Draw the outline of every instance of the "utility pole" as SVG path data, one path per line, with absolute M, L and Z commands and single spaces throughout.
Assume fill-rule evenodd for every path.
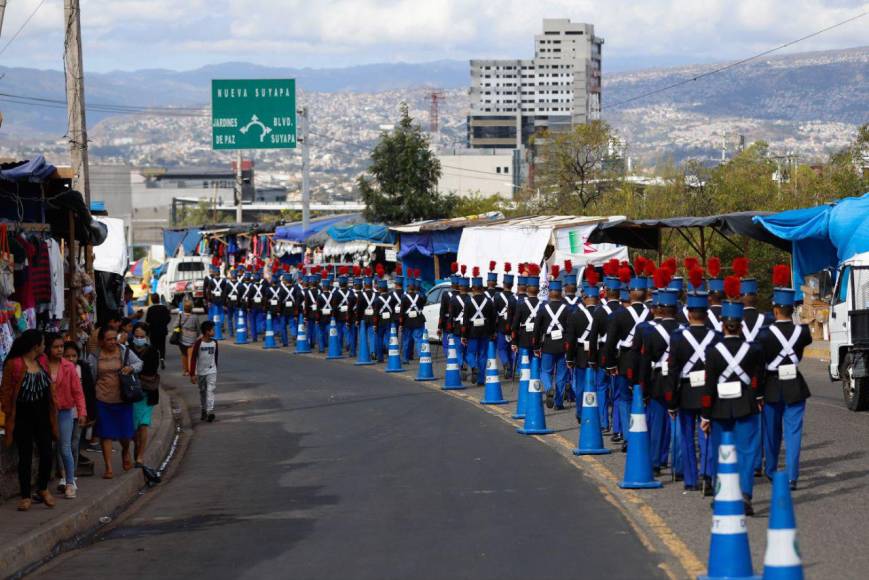
M 2 33 L 3 19 L 4 21 L 5 12 L 7 1 L 8 0 L 0 0 L 0 33 Z
M 305 233 L 309 229 L 310 223 L 310 163 L 309 158 L 310 154 L 309 131 L 309 113 L 307 107 L 302 107 L 299 112 L 300 113 L 302 133 L 302 214 L 303 230 Z
M 242 153 L 239 148 L 236 155 L 236 177 L 234 202 L 236 210 L 236 224 L 243 224 L 243 212 L 242 208 L 243 190 L 242 158 Z
M 90 189 L 88 163 L 88 149 L 85 109 L 85 103 L 82 56 L 79 0 L 64 0 L 65 36 L 64 60 L 66 76 L 66 91 L 69 127 L 68 132 L 71 162 L 74 173 L 72 187 L 83 194 L 86 205 L 90 206 Z

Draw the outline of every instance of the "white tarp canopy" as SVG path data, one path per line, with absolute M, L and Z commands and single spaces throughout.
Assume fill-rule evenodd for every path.
M 107 226 L 108 233 L 105 241 L 101 244 L 93 247 L 94 256 L 93 269 L 97 271 L 109 272 L 123 276 L 129 264 L 124 222 L 122 219 L 97 216 L 93 218 Z
M 486 225 L 464 228 L 459 245 L 457 263 L 467 265 L 469 273 L 477 266 L 483 276 L 488 271 L 490 259 L 497 262 L 496 270 L 501 274 L 505 262 L 511 263 L 515 274 L 520 263 L 532 263 L 540 265 L 545 271 L 550 264 L 562 264 L 568 259 L 572 261 L 575 269 L 580 270 L 587 264 L 601 265 L 612 258 L 628 260 L 627 247 L 610 244 L 588 244 L 588 237 L 598 223 L 618 218 L 569 216 L 536 216 L 508 220 Z M 551 245 L 555 249 L 545 261 L 547 249 Z M 541 279 L 546 280 L 542 272 Z
M 326 257 L 340 256 L 348 254 L 352 255 L 363 254 L 373 254 L 376 249 L 376 245 L 366 240 L 356 240 L 348 242 L 339 242 L 331 238 L 324 243 L 323 250 L 323 255 Z

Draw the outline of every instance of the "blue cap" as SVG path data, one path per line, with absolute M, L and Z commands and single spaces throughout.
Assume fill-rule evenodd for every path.
M 604 277 L 603 284 L 605 288 L 612 290 L 620 290 L 622 285 L 620 279 L 615 277 Z
M 743 278 L 740 283 L 740 293 L 743 295 L 753 295 L 757 294 L 758 290 L 758 283 L 756 279 L 752 278 Z
M 680 292 L 684 289 L 684 281 L 682 277 L 673 277 L 670 282 L 667 289 L 677 290 L 675 291 Z
M 368 286 L 370 286 L 372 283 L 372 277 L 368 276 L 366 276 L 362 278 L 363 285 Z
M 401 287 L 404 283 L 404 277 L 399 275 L 397 275 L 393 277 L 393 281 L 394 285 Z
M 549 290 L 552 291 L 556 291 L 561 292 L 562 288 L 562 282 L 558 280 L 552 280 L 549 284 Z
M 677 305 L 678 299 L 678 291 L 669 288 L 667 289 L 662 289 L 658 290 L 656 295 L 657 305 L 661 306 L 674 307 Z
M 564 280 L 563 281 L 564 285 L 574 285 L 574 287 L 577 283 L 577 278 L 576 274 L 568 274 L 564 276 Z
M 510 288 L 513 286 L 514 280 L 514 276 L 511 274 L 504 274 L 503 277 L 503 286 L 506 288 Z
M 388 284 L 386 279 L 384 278 L 379 278 L 377 281 L 377 285 L 378 289 L 384 290 L 388 289 Z
M 651 297 L 648 301 L 654 306 L 658 305 L 658 296 L 659 292 L 657 288 L 653 288 L 651 291 Z
M 346 284 L 347 282 L 347 276 L 338 276 L 338 283 L 341 284 Z
M 537 288 L 539 287 L 539 278 L 536 276 L 529 276 L 527 277 L 526 278 L 526 286 Z
M 468 288 L 470 284 L 470 279 L 462 276 L 458 276 L 458 286 L 461 288 Z
M 686 299 L 686 306 L 689 310 L 694 309 L 707 309 L 709 305 L 708 294 L 702 291 L 692 291 L 687 294 Z
M 775 288 L 773 291 L 773 304 L 777 306 L 793 306 L 795 299 L 795 290 L 788 288 Z
M 620 288 L 619 300 L 622 301 L 629 301 L 630 299 L 630 292 L 627 288 L 622 288 L 621 290 Z
M 720 278 L 712 278 L 707 281 L 708 288 L 709 292 L 715 292 L 724 293 L 724 280 Z
M 218 265 L 210 264 L 210 270 L 213 271 L 218 271 L 219 269 Z
M 487 277 L 487 281 L 490 282 L 497 282 L 498 278 L 498 276 L 497 272 L 488 272 Z
M 416 280 L 415 278 L 415 287 L 418 289 L 422 289 L 423 285 L 423 282 L 421 278 L 417 278 Z
M 631 278 L 628 286 L 630 290 L 645 290 L 648 286 L 648 282 L 647 278 L 641 277 L 635 277 Z
M 471 286 L 475 288 L 482 288 L 483 286 L 483 282 L 482 277 L 475 277 L 471 278 Z
M 410 277 L 408 277 L 405 281 L 405 286 L 408 287 L 412 287 L 416 288 L 417 282 L 416 280 Z
M 527 276 L 525 276 L 519 275 L 517 279 L 517 285 L 522 286 L 527 286 L 527 280 L 528 280 Z
M 449 279 L 450 279 L 450 283 L 453 285 L 458 285 L 458 281 L 459 277 L 458 274 L 452 274 Z
M 725 301 L 722 306 L 721 315 L 723 319 L 741 320 L 743 317 L 743 311 L 744 307 L 742 302 L 730 301 Z
M 292 278 L 292 276 L 289 272 L 285 272 L 280 276 L 284 279 L 288 279 L 288 280 Z
M 596 285 L 592 285 L 587 282 L 589 281 L 584 281 L 582 287 L 585 294 L 590 296 L 599 297 L 599 287 Z

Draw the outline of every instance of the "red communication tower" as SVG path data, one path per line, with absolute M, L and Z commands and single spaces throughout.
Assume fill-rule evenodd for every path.
M 427 94 L 431 101 L 430 108 L 430 130 L 431 134 L 437 134 L 439 130 L 439 102 L 445 100 L 445 95 L 443 91 L 439 89 L 433 89 Z

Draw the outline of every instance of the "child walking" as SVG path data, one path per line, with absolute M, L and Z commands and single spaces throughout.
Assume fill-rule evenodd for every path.
M 201 404 L 201 420 L 211 422 L 215 420 L 214 408 L 218 361 L 218 342 L 214 340 L 214 322 L 206 321 L 200 325 L 201 335 L 194 343 L 190 351 L 190 363 L 189 361 L 191 383 L 198 384 Z

